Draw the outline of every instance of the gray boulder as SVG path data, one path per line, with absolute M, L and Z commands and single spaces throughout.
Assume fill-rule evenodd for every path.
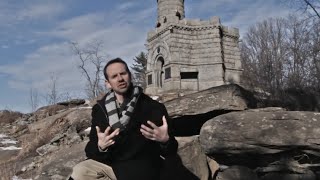
M 201 180 L 208 180 L 209 176 L 209 169 L 207 161 L 207 158 L 202 149 L 199 142 L 199 136 L 193 136 L 189 137 L 178 137 L 176 138 L 178 142 L 179 146 L 178 147 L 178 154 L 180 157 L 183 165 L 191 172 L 195 175 Z
M 206 113 L 212 111 L 219 110 L 232 111 L 236 111 L 243 110 L 256 107 L 256 103 L 254 98 L 252 94 L 240 86 L 235 84 L 231 84 L 229 85 L 224 85 L 197 92 L 197 93 L 190 94 L 168 101 L 164 103 L 167 109 L 170 116 L 172 117 L 176 117 L 188 115 L 194 115 Z
M 72 99 L 68 101 L 65 101 L 57 103 L 59 105 L 61 105 L 71 107 L 77 106 L 85 104 L 86 100 L 85 102 L 85 99 Z
M 250 108 L 255 107 L 256 103 L 251 93 L 250 93 L 241 87 L 232 83 L 231 85 L 226 85 L 215 87 L 202 91 L 196 93 L 190 94 L 168 101 L 164 103 L 167 109 L 169 114 L 173 119 L 172 123 L 176 136 L 186 136 L 199 135 L 202 125 L 208 120 L 219 115 L 232 111 L 236 111 L 243 110 Z
M 200 134 L 200 141 L 201 145 L 207 154 L 221 153 L 238 154 L 250 153 L 257 154 L 271 154 L 289 150 L 298 149 L 316 153 L 320 148 L 320 113 L 311 112 L 287 111 L 263 111 L 259 112 L 249 111 L 244 111 L 240 112 L 233 112 L 216 117 L 206 122 L 201 129 Z
M 256 173 L 252 170 L 246 167 L 240 166 L 232 166 L 228 168 L 221 172 L 218 172 L 216 179 L 219 180 L 258 180 L 258 177 Z

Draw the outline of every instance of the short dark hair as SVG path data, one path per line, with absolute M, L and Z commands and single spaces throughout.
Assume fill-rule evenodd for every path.
M 108 66 L 115 63 L 121 63 L 125 65 L 126 70 L 129 74 L 130 79 L 131 77 L 131 73 L 126 62 L 120 58 L 114 58 L 116 59 L 111 59 L 113 60 L 108 61 L 103 70 L 103 73 L 106 80 L 108 80 L 108 76 L 106 71 Z

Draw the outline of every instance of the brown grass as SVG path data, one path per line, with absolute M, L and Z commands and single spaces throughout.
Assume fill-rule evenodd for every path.
M 23 115 L 22 113 L 8 110 L 4 110 L 0 112 L 0 124 L 5 124 L 14 122 L 16 119 L 22 117 Z
M 56 135 L 62 132 L 64 128 L 67 123 L 62 117 L 61 119 L 57 119 L 56 121 L 50 128 L 41 130 L 36 133 L 31 133 L 27 135 L 20 139 L 22 143 L 21 146 L 22 146 L 22 150 L 20 151 L 18 157 L 16 158 L 21 159 L 32 155 L 36 155 L 36 149 L 50 142 L 51 139 Z
M 17 169 L 16 163 L 12 161 L 13 162 L 8 161 L 8 162 L 1 163 L 0 166 L 0 180 L 11 180 L 14 175 L 15 175 L 17 171 L 16 167 Z

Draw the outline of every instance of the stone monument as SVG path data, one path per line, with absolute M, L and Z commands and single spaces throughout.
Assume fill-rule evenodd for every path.
M 205 21 L 197 19 L 185 19 L 184 0 L 157 0 L 157 6 L 158 15 L 155 29 L 149 32 L 147 38 L 147 44 L 148 54 L 146 80 L 147 82 L 146 94 L 163 94 L 173 92 L 195 92 L 217 86 L 221 85 L 234 83 L 239 84 L 242 71 L 240 57 L 240 52 L 238 44 L 239 40 L 239 30 L 236 28 L 231 28 L 221 25 L 219 17 L 215 16 Z

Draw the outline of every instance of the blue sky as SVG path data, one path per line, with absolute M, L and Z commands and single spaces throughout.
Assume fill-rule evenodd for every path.
M 153 29 L 156 23 L 157 10 L 156 0 L 97 0 L 93 1 L 83 0 L 25 0 L 21 1 L 7 0 L 0 0 L 0 55 L 0 109 L 8 109 L 25 112 L 30 112 L 29 96 L 30 88 L 36 89 L 42 95 L 48 94 L 50 83 L 50 74 L 54 74 L 57 78 L 57 88 L 60 93 L 68 92 L 72 97 L 84 97 L 83 91 L 85 80 L 77 68 L 77 57 L 73 55 L 69 42 L 77 42 L 82 45 L 98 40 L 103 42 L 104 48 L 103 53 L 107 55 L 108 59 L 115 57 L 122 57 L 130 64 L 135 56 L 140 52 L 145 50 L 147 32 Z M 198 19 L 207 20 L 212 16 L 219 16 L 223 25 L 240 28 L 240 34 L 244 34 L 249 26 L 269 17 L 283 17 L 294 10 L 276 0 L 185 0 L 185 11 L 187 19 Z M 42 106 L 46 103 L 40 96 Z

